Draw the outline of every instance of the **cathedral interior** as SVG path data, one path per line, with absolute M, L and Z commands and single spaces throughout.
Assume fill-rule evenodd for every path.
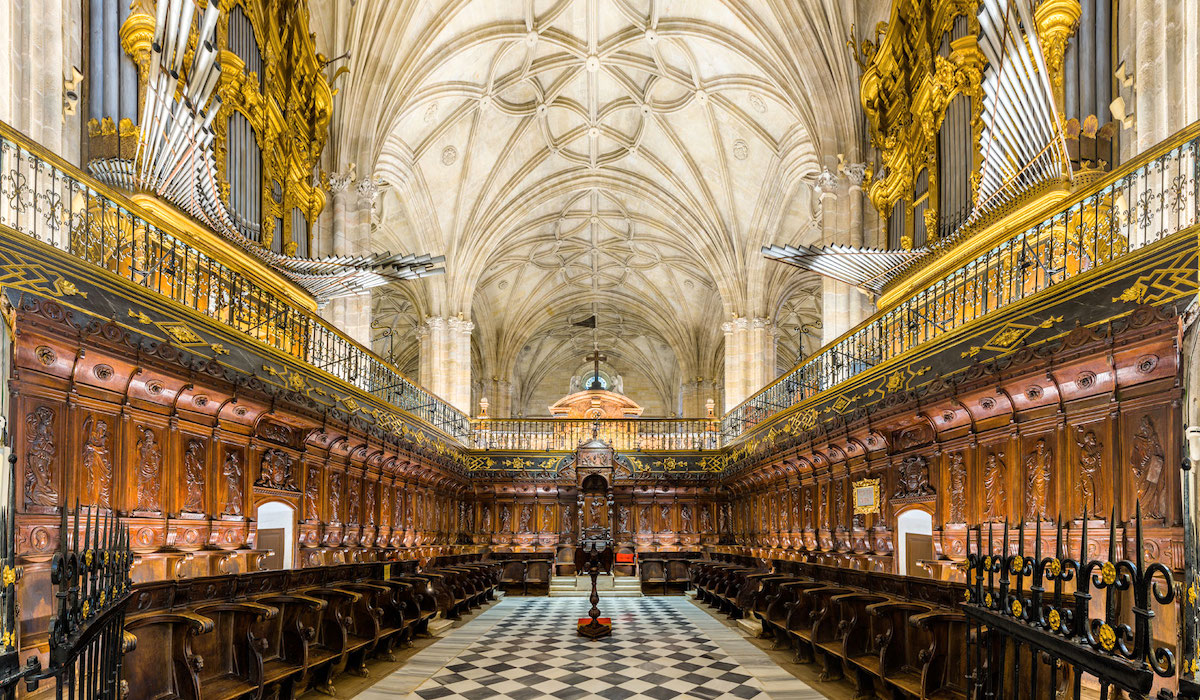
M 727 698 L 869 700 L 1200 699 L 1200 330 L 1200 3 L 1190 0 L 11 0 L 0 7 L 0 508 L 0 699 L 142 700 Z

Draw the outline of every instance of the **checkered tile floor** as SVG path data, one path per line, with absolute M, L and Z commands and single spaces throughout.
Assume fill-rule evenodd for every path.
M 416 689 L 415 696 L 429 700 L 444 698 L 511 698 L 515 700 L 605 698 L 609 700 L 687 698 L 767 698 L 760 683 L 721 651 L 720 647 L 680 613 L 681 600 L 668 598 L 604 599 L 601 604 L 602 614 L 613 619 L 613 636 L 592 642 L 576 636 L 575 623 L 590 607 L 585 599 L 530 598 L 517 601 L 513 611 Z

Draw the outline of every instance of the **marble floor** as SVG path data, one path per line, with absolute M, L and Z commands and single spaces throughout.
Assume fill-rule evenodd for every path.
M 613 636 L 592 642 L 577 637 L 573 625 L 591 607 L 585 598 L 506 598 L 412 657 L 404 666 L 354 697 L 358 700 L 410 700 L 509 698 L 516 700 L 551 698 L 560 700 L 603 699 L 738 698 L 745 700 L 819 700 L 826 697 L 783 669 L 738 633 L 683 597 L 605 599 L 601 605 L 604 616 L 613 618 Z

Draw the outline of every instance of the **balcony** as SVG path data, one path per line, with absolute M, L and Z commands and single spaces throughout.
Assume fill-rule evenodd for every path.
M 0 227 L 49 245 L 151 292 L 179 303 L 356 388 L 464 443 L 472 436 L 468 417 L 404 376 L 398 370 L 318 317 L 311 297 L 227 241 L 188 230 L 199 228 L 166 208 L 118 193 L 36 144 L 6 124 L 0 123 Z
M 484 419 L 472 421 L 472 448 L 477 450 L 528 451 L 570 451 L 593 437 L 607 441 L 616 451 L 700 451 L 720 449 L 719 421 L 712 419 L 660 419 L 642 418 L 620 419 L 546 419 Z
M 1062 285 L 1105 270 L 1116 270 L 1148 248 L 1196 225 L 1200 200 L 1197 151 L 1200 146 L 1200 122 L 1065 198 L 1056 198 L 1028 216 L 1016 212 L 985 229 L 963 236 L 887 295 L 893 299 L 877 313 L 729 411 L 722 420 L 722 443 L 731 446 L 775 415 L 802 404 L 816 404 L 868 370 L 894 365 L 924 344 L 944 339 L 962 328 L 965 335 L 975 322 Z M 1154 303 L 1161 290 L 1127 287 L 1114 302 Z M 975 346 L 962 353 L 960 365 L 968 365 L 980 348 Z

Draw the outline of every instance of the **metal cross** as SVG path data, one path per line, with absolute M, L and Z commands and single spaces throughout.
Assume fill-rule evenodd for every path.
M 599 363 L 602 361 L 606 361 L 607 357 L 599 353 L 598 349 L 594 349 L 592 353 L 584 359 L 594 362 L 594 377 L 592 382 L 587 389 L 594 390 L 600 389 L 599 374 Z

